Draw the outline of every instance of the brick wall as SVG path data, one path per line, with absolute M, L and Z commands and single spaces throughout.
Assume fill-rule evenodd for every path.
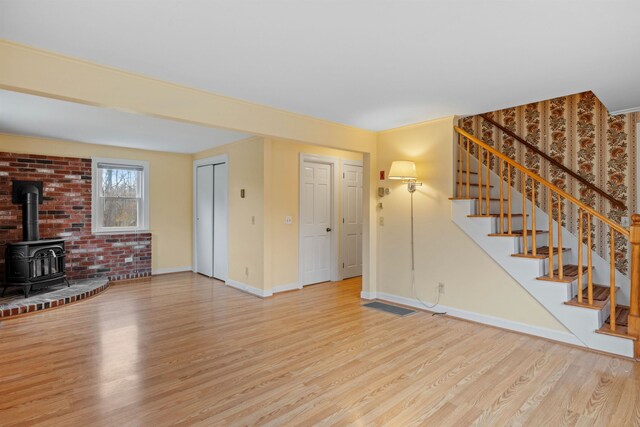
M 75 279 L 107 277 L 113 280 L 142 277 L 151 275 L 151 233 L 131 234 L 93 235 L 91 231 L 91 198 L 92 194 L 91 159 L 16 154 L 0 152 L 0 281 L 4 278 L 5 261 L 4 256 L 6 243 L 22 240 L 22 206 L 11 203 L 12 180 L 42 181 L 44 201 L 39 207 L 40 231 L 40 238 L 65 238 L 67 247 L 67 273 L 70 278 Z M 125 258 L 133 258 L 133 262 L 125 262 Z

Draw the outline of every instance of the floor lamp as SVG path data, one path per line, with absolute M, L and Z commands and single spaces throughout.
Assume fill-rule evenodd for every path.
M 430 309 L 439 304 L 440 293 L 438 291 L 438 299 L 434 305 L 428 305 L 422 301 L 417 294 L 415 287 L 415 258 L 414 235 L 414 202 L 413 197 L 417 186 L 422 186 L 422 182 L 417 182 L 417 173 L 415 163 L 411 161 L 393 161 L 390 168 L 388 178 L 392 180 L 401 180 L 407 184 L 407 189 L 411 196 L 411 214 L 410 218 L 411 230 L 411 261 L 412 281 L 411 285 L 414 298 L 418 300 L 423 306 Z M 443 313 L 434 313 L 437 314 L 445 314 Z

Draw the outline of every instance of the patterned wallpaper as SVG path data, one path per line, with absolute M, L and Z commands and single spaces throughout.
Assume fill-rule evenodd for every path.
M 598 187 L 605 190 L 628 206 L 632 214 L 637 204 L 638 192 L 636 156 L 637 144 L 636 126 L 640 121 L 640 112 L 611 116 L 592 91 L 487 113 L 496 121 L 548 154 Z M 625 216 L 629 216 L 630 212 L 613 207 L 605 198 L 593 192 L 562 171 L 501 132 L 479 116 L 473 116 L 460 119 L 460 127 L 491 145 L 599 211 L 607 214 L 609 218 L 618 222 Z M 596 219 L 592 228 L 594 247 L 603 258 L 608 259 L 608 228 Z M 621 237 L 616 239 L 616 263 L 619 270 L 624 273 L 628 271 L 627 241 Z M 564 208 L 563 224 L 576 234 L 578 213 L 575 207 L 571 209 Z M 541 208 L 547 211 L 546 194 L 541 201 Z M 519 180 L 513 183 L 518 190 L 521 184 Z

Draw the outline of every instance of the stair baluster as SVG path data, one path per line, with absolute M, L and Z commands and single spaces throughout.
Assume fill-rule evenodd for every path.
M 610 325 L 611 331 L 616 331 L 616 298 L 615 275 L 616 268 L 615 265 L 615 231 L 610 227 L 610 314 Z
M 562 231 L 562 212 L 563 208 L 562 199 L 559 194 L 557 197 L 557 208 L 558 216 L 557 223 L 558 231 L 557 229 L 558 237 L 557 235 L 558 247 L 557 251 L 558 253 L 558 276 L 561 281 L 564 277 L 563 258 Z M 578 272 L 579 275 L 582 272 Z
M 579 273 L 583 271 L 583 224 L 584 222 L 583 211 L 580 207 L 579 211 L 578 238 L 578 291 L 577 298 L 579 303 L 582 303 L 583 299 L 583 274 Z
M 588 288 L 588 304 L 593 306 L 593 285 L 592 262 L 592 250 L 593 252 L 592 243 L 591 220 L 591 214 L 587 213 L 587 249 L 587 266 Z M 578 274 L 582 274 L 579 271 Z
M 511 165 L 507 163 L 507 199 L 508 221 L 508 234 L 511 235 L 512 233 L 512 218 L 511 195 L 512 188 L 511 183 Z
M 522 206 L 523 217 L 522 218 L 523 232 L 522 230 L 523 236 L 523 250 L 525 257 L 528 253 L 528 244 L 526 212 L 527 212 L 526 205 L 526 175 L 523 175 L 521 181 Z
M 470 141 L 468 138 L 464 138 L 466 139 L 466 198 L 470 197 Z
M 499 233 L 502 234 L 504 233 L 504 177 L 503 160 L 499 158 L 500 178 L 500 206 Z
M 491 152 L 487 151 L 486 160 L 486 192 L 485 196 L 486 200 L 486 205 L 485 203 L 486 211 L 485 213 L 488 217 L 490 214 L 490 174 L 491 170 L 490 163 L 490 153 Z
M 531 190 L 532 224 L 532 253 L 534 257 L 537 255 L 537 240 L 536 217 L 536 183 L 532 178 L 531 183 L 532 187 Z M 526 215 L 524 220 L 526 225 Z
M 549 217 L 548 224 L 548 270 L 549 268 L 548 277 L 553 279 L 554 263 L 553 257 L 554 255 L 553 230 L 553 195 L 551 189 L 552 188 L 548 188 L 548 202 L 549 210 L 548 219 Z
M 462 137 L 459 138 L 458 149 L 459 147 L 458 154 L 458 193 L 459 197 L 462 197 L 463 191 L 463 150 L 462 146 L 463 142 Z
M 482 168 L 483 164 L 482 160 L 483 156 L 483 152 L 481 147 L 478 147 L 478 204 L 478 210 L 477 214 L 482 216 L 483 212 L 482 181 L 483 173 Z

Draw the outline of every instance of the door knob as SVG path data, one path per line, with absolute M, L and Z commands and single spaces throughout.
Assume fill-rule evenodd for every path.
M 330 228 L 326 228 L 327 233 L 328 232 L 331 232 L 333 230 Z

